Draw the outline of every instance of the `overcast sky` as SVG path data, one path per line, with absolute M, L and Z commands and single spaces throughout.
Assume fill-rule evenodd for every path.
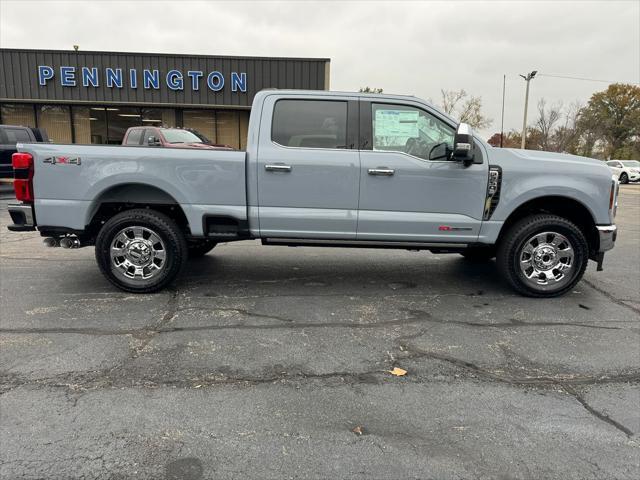
M 383 88 L 385 92 L 409 94 L 439 102 L 441 89 L 464 89 L 483 98 L 484 112 L 495 121 L 484 135 L 500 130 L 502 79 L 506 73 L 505 130 L 521 128 L 524 99 L 524 82 L 517 74 L 534 70 L 548 74 L 624 82 L 640 83 L 640 1 L 353 1 L 349 2 L 327 1 L 170 1 L 152 0 L 108 1 L 0 0 L 0 46 L 7 48 L 67 49 L 78 43 L 81 50 L 98 50 L 264 56 L 327 57 L 331 59 L 331 89 L 352 91 L 366 85 Z M 592 93 L 607 88 L 607 83 L 540 76 L 532 81 L 530 120 L 535 118 L 535 105 L 542 96 L 550 103 L 586 102 Z

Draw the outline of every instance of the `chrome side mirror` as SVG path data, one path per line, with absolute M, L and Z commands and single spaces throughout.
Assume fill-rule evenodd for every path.
M 454 139 L 454 148 L 451 156 L 452 160 L 461 161 L 467 166 L 473 163 L 475 151 L 475 143 L 473 137 L 473 130 L 467 123 L 460 123 L 457 129 Z

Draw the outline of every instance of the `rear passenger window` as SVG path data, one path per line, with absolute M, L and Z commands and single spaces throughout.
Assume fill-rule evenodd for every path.
M 330 149 L 347 148 L 347 102 L 343 101 L 308 100 L 280 100 L 275 103 L 272 127 L 272 141 L 283 146 L 303 148 L 326 148 Z
M 24 142 L 33 142 L 26 130 L 19 129 L 9 128 L 5 130 L 7 138 L 7 143 L 12 144 Z
M 127 145 L 140 145 L 140 141 L 142 137 L 143 129 L 141 129 L 131 130 L 127 137 L 126 144 Z

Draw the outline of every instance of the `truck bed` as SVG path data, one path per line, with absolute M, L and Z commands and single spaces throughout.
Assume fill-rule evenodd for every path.
M 203 235 L 203 214 L 247 219 L 245 173 L 246 155 L 245 151 L 199 150 L 194 149 L 87 145 L 45 144 L 18 144 L 18 151 L 30 153 L 34 158 L 34 169 L 35 208 L 38 226 L 64 226 L 68 228 L 81 230 L 88 224 L 100 203 L 113 199 L 119 201 L 125 198 L 134 198 L 142 192 L 147 196 L 155 193 L 155 204 L 175 203 L 180 204 L 189 222 L 192 235 Z

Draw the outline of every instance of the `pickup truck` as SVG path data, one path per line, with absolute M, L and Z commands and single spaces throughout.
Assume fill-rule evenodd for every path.
M 246 151 L 39 144 L 20 144 L 13 158 L 17 204 L 9 205 L 13 231 L 39 230 L 47 245 L 71 248 L 94 245 L 98 268 L 116 287 L 129 292 L 154 292 L 170 284 L 184 268 L 188 257 L 202 256 L 221 242 L 260 238 L 265 245 L 370 247 L 427 250 L 436 253 L 459 253 L 472 260 L 496 259 L 498 270 L 515 290 L 527 296 L 552 297 L 570 291 L 583 275 L 589 259 L 596 261 L 601 271 L 605 252 L 613 247 L 616 236 L 615 216 L 619 184 L 607 166 L 598 160 L 557 153 L 493 148 L 473 133 L 471 129 L 418 98 L 405 96 L 308 91 L 264 90 L 255 95 L 251 112 Z
M 130 127 L 126 132 L 121 145 L 136 146 L 151 146 L 155 147 L 219 149 L 225 149 L 229 150 L 233 149 L 229 145 L 213 144 L 203 136 L 195 131 L 190 129 L 178 128 L 172 128 L 148 126 L 149 127 Z
M 16 146 L 18 143 L 29 142 L 50 142 L 45 129 L 11 125 L 0 125 L 0 178 L 13 178 L 12 159 L 12 154 L 17 151 Z

